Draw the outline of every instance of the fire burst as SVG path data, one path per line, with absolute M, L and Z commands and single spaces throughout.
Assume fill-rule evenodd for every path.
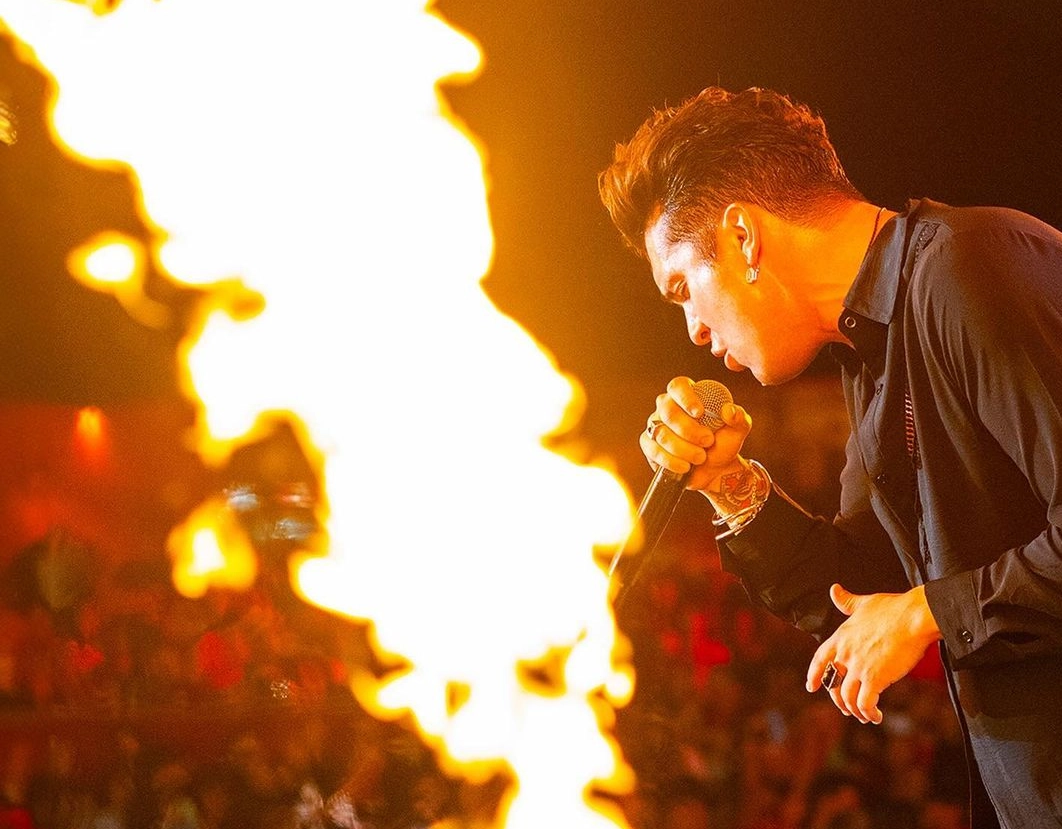
M 145 219 L 159 231 L 149 254 L 175 279 L 202 286 L 212 297 L 182 350 L 188 395 L 199 403 L 197 445 L 206 463 L 222 465 L 235 447 L 258 438 L 280 417 L 293 424 L 323 486 L 318 518 L 328 537 L 327 548 L 310 550 L 292 565 L 293 582 L 308 600 L 371 623 L 380 652 L 401 657 L 411 668 L 382 685 L 367 679 L 354 690 L 379 715 L 409 710 L 446 767 L 472 776 L 484 764 L 507 764 L 518 780 L 497 820 L 508 827 L 617 825 L 623 818 L 586 797 L 590 785 L 619 790 L 631 780 L 613 742 L 602 733 L 612 706 L 626 703 L 632 673 L 621 655 L 607 601 L 608 582 L 592 554 L 595 545 L 616 540 L 630 521 L 631 500 L 613 476 L 601 469 L 573 464 L 542 447 L 542 438 L 576 415 L 579 390 L 515 322 L 499 314 L 479 286 L 493 256 L 483 160 L 474 139 L 459 127 L 438 91 L 439 79 L 472 79 L 480 67 L 479 49 L 419 2 L 196 0 L 72 4 L 66 0 L 0 0 L 0 15 L 59 86 L 53 113 L 55 136 L 84 158 L 129 164 L 141 188 Z M 233 553 L 218 505 L 207 504 L 174 535 L 175 583 L 189 594 L 254 578 L 246 549 Z M 145 252 L 115 257 L 115 238 L 107 238 L 108 261 L 128 261 L 128 272 L 98 280 L 144 319 L 153 311 L 134 291 Z M 94 249 L 76 257 L 91 272 Z

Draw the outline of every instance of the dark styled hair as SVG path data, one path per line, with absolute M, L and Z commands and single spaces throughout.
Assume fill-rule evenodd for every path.
M 708 260 L 714 258 L 715 221 L 728 204 L 739 201 L 757 205 L 787 220 L 807 226 L 825 218 L 845 201 L 863 199 L 848 179 L 828 137 L 823 120 L 804 105 L 775 92 L 754 87 L 734 94 L 718 87 L 710 87 L 679 105 L 654 111 L 626 144 L 617 144 L 611 165 L 597 179 L 602 201 L 627 245 L 644 257 L 644 235 L 650 224 L 664 216 L 669 242 L 691 241 Z

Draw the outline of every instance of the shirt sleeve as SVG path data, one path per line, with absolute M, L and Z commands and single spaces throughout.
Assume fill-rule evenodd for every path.
M 926 597 L 957 669 L 1062 652 L 1062 237 L 1046 226 L 998 222 L 998 229 L 970 240 L 971 234 L 946 236 L 929 254 L 926 273 L 949 271 L 955 275 L 945 290 L 938 280 L 922 279 L 912 305 L 923 313 L 919 330 L 923 352 L 930 355 L 967 407 L 963 414 L 998 447 L 1001 460 L 982 480 L 987 497 L 1004 509 L 1026 512 L 1029 531 L 1021 543 L 1006 549 L 978 549 L 976 538 L 964 554 L 975 565 L 926 583 Z M 972 514 L 968 519 L 974 525 L 980 518 Z
M 722 567 L 739 577 L 752 600 L 819 640 L 825 639 L 845 619 L 829 599 L 829 588 L 835 581 L 858 593 L 897 592 L 910 588 L 894 548 L 871 510 L 864 490 L 848 488 L 846 498 L 847 509 L 832 521 L 811 515 L 798 505 L 775 484 L 771 496 L 757 517 L 739 534 L 719 543 Z

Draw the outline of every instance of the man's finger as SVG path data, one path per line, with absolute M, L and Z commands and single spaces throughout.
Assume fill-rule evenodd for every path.
M 806 677 L 806 690 L 813 693 L 821 687 L 824 674 L 829 666 L 833 664 L 831 660 L 832 646 L 827 642 L 821 645 L 810 661 Z
M 847 616 L 851 616 L 855 609 L 855 604 L 858 596 L 845 589 L 842 585 L 835 583 L 830 587 L 830 597 L 837 608 Z
M 883 721 L 883 715 L 878 707 L 878 703 L 880 699 L 880 694 L 876 692 L 869 686 L 864 684 L 860 689 L 857 701 L 857 707 L 865 721 L 878 725 Z

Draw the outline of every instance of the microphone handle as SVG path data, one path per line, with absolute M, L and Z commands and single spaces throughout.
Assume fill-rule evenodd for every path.
M 629 588 L 636 580 L 670 520 L 684 491 L 691 471 L 683 474 L 674 473 L 660 466 L 656 472 L 639 506 L 635 525 L 625 542 L 612 559 L 608 572 L 608 578 L 612 580 L 620 560 L 628 553 L 636 551 L 642 553 L 627 584 L 618 579 L 619 587 L 614 600 L 614 608 L 618 609 Z M 715 380 L 700 380 L 692 386 L 703 407 L 703 412 L 698 422 L 716 432 L 725 425 L 721 415 L 723 407 L 728 403 L 732 403 L 732 395 L 725 385 Z
M 655 474 L 639 506 L 634 527 L 611 561 L 608 573 L 610 579 L 614 578 L 618 564 L 623 557 L 633 552 L 641 552 L 629 581 L 617 580 L 620 586 L 614 601 L 614 607 L 618 609 L 629 588 L 634 584 L 668 524 L 684 491 L 690 472 L 679 474 L 660 466 Z

